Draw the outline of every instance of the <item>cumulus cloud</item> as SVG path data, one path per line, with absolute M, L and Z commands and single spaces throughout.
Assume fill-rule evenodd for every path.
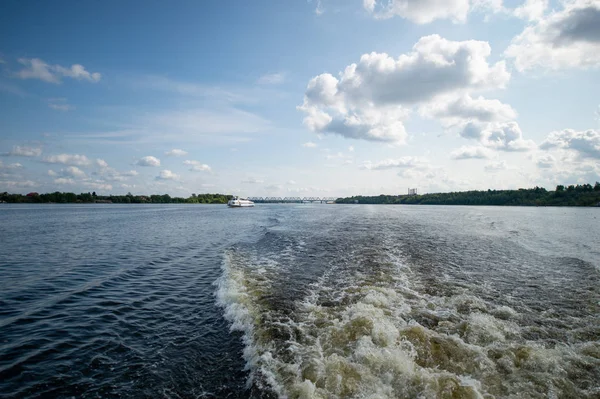
M 517 7 L 514 11 L 514 15 L 520 18 L 532 21 L 541 19 L 545 12 L 548 7 L 549 0 L 526 0 L 521 6 Z
M 317 147 L 317 144 L 313 142 L 309 142 L 311 141 L 304 143 L 303 142 L 302 147 L 309 148 L 313 148 Z
M 421 113 L 425 116 L 441 119 L 445 125 L 454 125 L 469 121 L 492 122 L 506 122 L 516 118 L 518 113 L 509 105 L 496 100 L 485 99 L 482 95 L 474 99 L 467 93 L 457 97 L 440 98 L 421 107 Z
M 128 180 L 129 177 L 137 176 L 138 172 L 134 170 L 124 172 L 120 172 L 110 167 L 105 167 L 107 168 L 103 168 L 98 172 L 94 172 L 93 174 L 102 176 L 104 180 L 122 182 Z
M 545 179 L 549 185 L 558 184 L 564 184 L 564 182 L 568 182 L 587 183 L 596 181 L 600 181 L 600 161 L 596 158 L 584 156 L 575 150 L 558 146 L 552 146 L 543 151 L 538 152 L 533 156 L 533 160 L 540 174 L 538 179 Z
M 498 150 L 512 152 L 523 152 L 532 150 L 536 148 L 535 143 L 531 140 L 524 139 L 519 125 L 515 122 L 487 123 L 481 123 L 477 121 L 470 121 L 463 126 L 459 134 L 465 138 L 479 140 L 482 145 Z
M 458 23 L 465 23 L 468 13 L 475 10 L 486 10 L 497 12 L 502 10 L 502 0 L 389 0 L 385 2 L 378 0 L 363 0 L 363 5 L 364 9 L 376 18 L 386 19 L 396 16 L 410 20 L 418 24 L 426 24 L 438 19 L 449 19 Z
M 20 180 L 16 181 L 6 180 L 0 180 L 0 185 L 1 187 L 5 187 L 9 189 L 28 188 L 34 187 L 38 184 L 30 180 Z
M 161 165 L 160 160 L 157 158 L 153 156 L 145 156 L 143 157 L 137 161 L 137 165 L 141 166 L 150 167 L 157 167 Z
M 103 168 L 107 168 L 108 167 L 108 163 L 105 160 L 101 159 L 97 158 L 99 159 L 96 159 L 96 163 L 99 167 Z
M 189 153 L 181 149 L 173 149 L 164 153 L 168 156 L 172 156 L 179 157 L 184 156 L 188 154 Z
M 57 155 L 52 155 L 47 157 L 42 160 L 46 163 L 59 164 L 71 165 L 80 166 L 90 166 L 91 162 L 85 155 L 71 154 L 61 154 Z
M 381 170 L 397 168 L 410 168 L 419 167 L 423 166 L 427 164 L 427 160 L 423 158 L 417 157 L 406 156 L 401 158 L 395 159 L 389 159 L 376 162 L 367 161 L 363 163 L 362 168 L 370 170 Z
M 489 159 L 494 155 L 493 151 L 488 148 L 481 146 L 463 146 L 456 150 L 451 153 L 451 158 L 456 160 L 473 159 Z
M 62 177 L 54 180 L 55 185 L 56 184 L 63 185 L 71 185 L 75 184 L 75 181 L 71 178 L 62 178 Z
M 179 180 L 180 176 L 176 174 L 169 170 L 162 170 L 156 178 L 156 180 Z
M 551 154 L 542 154 L 537 157 L 536 161 L 536 165 L 540 168 L 544 169 L 551 168 L 555 164 L 556 160 Z
M 210 166 L 208 165 L 195 160 L 187 160 L 183 162 L 186 165 L 191 166 L 190 171 L 210 171 L 212 170 Z
M 75 166 L 70 166 L 64 169 L 61 169 L 61 173 L 63 176 L 78 177 L 84 177 L 86 176 L 85 172 Z
M 38 147 L 18 146 L 14 146 L 10 152 L 1 155 L 11 156 L 15 156 L 34 157 L 40 156 L 42 152 L 42 149 Z
M 38 79 L 46 82 L 58 84 L 61 83 L 61 78 L 66 77 L 72 78 L 78 80 L 85 80 L 91 82 L 98 82 L 101 78 L 101 73 L 91 73 L 86 70 L 85 67 L 79 64 L 74 64 L 70 67 L 65 67 L 58 65 L 50 65 L 38 58 L 21 58 L 17 61 L 26 67 L 18 72 L 17 71 L 17 76 L 22 79 Z
M 23 168 L 23 165 L 19 163 L 13 163 L 5 165 L 2 161 L 1 159 L 0 161 L 0 169 L 8 170 L 12 170 L 19 169 Z
M 138 172 L 134 170 L 129 170 L 131 171 L 128 171 L 121 173 L 123 176 L 137 176 L 139 173 Z
M 503 151 L 528 151 L 537 147 L 533 141 L 524 139 L 519 124 L 513 120 L 517 117 L 516 111 L 509 105 L 496 100 L 485 99 L 481 96 L 473 99 L 468 93 L 460 96 L 442 96 L 420 108 L 421 115 L 440 120 L 443 126 L 452 131 L 457 131 L 463 138 L 478 140 L 482 146 Z M 483 154 L 480 150 L 479 155 Z
M 600 130 L 591 129 L 584 131 L 576 131 L 572 129 L 567 129 L 550 133 L 545 141 L 539 146 L 543 149 L 558 148 L 573 150 L 585 157 L 600 159 Z
M 570 68 L 577 68 L 596 67 L 600 66 L 600 0 L 573 0 L 563 2 L 564 9 L 551 13 L 544 17 L 539 17 L 533 25 L 526 27 L 524 31 L 513 39 L 510 46 L 505 51 L 506 56 L 513 59 L 516 67 L 519 71 L 525 71 L 537 68 L 555 70 Z
M 487 42 L 471 41 L 456 42 L 447 40 L 437 35 L 423 37 L 414 45 L 412 53 L 404 54 L 395 59 L 384 53 L 364 54 L 358 63 L 349 65 L 340 75 L 339 79 L 328 73 L 321 74 L 311 79 L 306 89 L 303 104 L 297 108 L 305 113 L 304 124 L 311 130 L 317 133 L 337 134 L 349 138 L 383 142 L 404 143 L 407 136 L 403 122 L 409 114 L 413 106 L 430 102 L 443 95 L 456 95 L 472 90 L 480 90 L 504 87 L 510 77 L 503 60 L 491 66 L 487 61 L 491 48 Z

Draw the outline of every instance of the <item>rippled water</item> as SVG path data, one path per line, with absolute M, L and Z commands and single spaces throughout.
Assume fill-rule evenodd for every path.
M 600 398 L 600 214 L 599 209 L 324 205 L 265 205 L 250 209 L 228 209 L 223 206 L 120 205 L 0 205 L 0 397 L 105 397 L 360 398 L 433 397 L 498 398 Z

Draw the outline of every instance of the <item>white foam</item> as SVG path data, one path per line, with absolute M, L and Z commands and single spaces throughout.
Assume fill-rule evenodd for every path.
M 251 264 L 243 263 L 231 254 L 224 260 L 223 273 L 218 285 L 218 299 L 234 329 L 243 332 L 246 364 L 251 373 L 251 382 L 270 389 L 281 398 L 363 398 L 434 397 L 449 395 L 471 398 L 508 395 L 516 397 L 520 395 L 561 394 L 553 379 L 563 377 L 566 373 L 560 362 L 567 356 L 577 356 L 567 348 L 548 349 L 541 345 L 522 342 L 520 326 L 515 322 L 521 316 L 508 306 L 495 306 L 474 295 L 466 293 L 445 297 L 422 294 L 408 284 L 407 269 L 395 264 L 377 274 L 352 273 L 350 268 L 331 269 L 312 285 L 305 298 L 295 304 L 295 311 L 290 318 L 274 317 L 272 309 L 261 307 L 259 298 L 270 289 L 270 278 L 277 270 L 277 262 L 251 260 Z M 289 339 L 284 342 L 269 341 L 269 329 L 289 332 Z M 532 374 L 538 376 L 535 385 L 531 383 Z

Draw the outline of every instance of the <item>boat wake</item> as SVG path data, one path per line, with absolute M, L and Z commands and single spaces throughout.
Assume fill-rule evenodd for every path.
M 308 398 L 357 398 L 440 397 L 481 398 L 504 397 L 592 397 L 599 394 L 600 344 L 593 340 L 564 344 L 544 339 L 544 331 L 537 331 L 539 340 L 531 339 L 533 328 L 525 316 L 509 306 L 483 299 L 463 284 L 443 293 L 427 289 L 421 276 L 410 268 L 399 250 L 385 240 L 338 253 L 337 261 L 325 264 L 309 283 L 289 278 L 289 272 L 302 266 L 297 261 L 307 257 L 310 246 L 297 247 L 287 239 L 287 250 L 267 250 L 263 247 L 230 249 L 225 255 L 222 275 L 218 282 L 217 298 L 232 329 L 243 332 L 245 362 L 250 374 L 248 384 L 255 397 Z M 456 285 L 449 276 L 439 276 L 439 283 L 448 286 Z

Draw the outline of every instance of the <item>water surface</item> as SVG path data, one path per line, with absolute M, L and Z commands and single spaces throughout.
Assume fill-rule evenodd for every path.
M 262 205 L 252 209 L 228 209 L 222 206 L 162 205 L 0 205 L 0 397 L 153 397 L 310 398 L 481 397 L 516 398 L 521 397 L 594 398 L 600 396 L 600 217 L 597 209 L 563 208 L 299 205 Z

